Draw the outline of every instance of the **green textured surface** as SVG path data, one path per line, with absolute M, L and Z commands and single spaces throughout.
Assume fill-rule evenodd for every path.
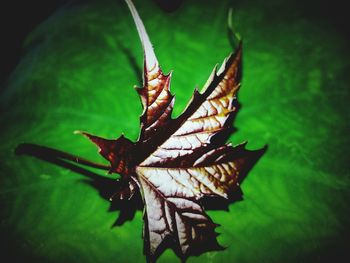
M 136 65 L 142 65 L 142 52 L 135 27 L 125 4 L 121 1 L 90 1 L 62 8 L 30 34 L 24 44 L 25 52 L 2 95 L 0 163 L 1 249 L 0 257 L 50 262 L 143 262 L 141 233 L 143 224 L 141 212 L 123 226 L 111 229 L 118 212 L 108 213 L 109 204 L 98 195 L 97 191 L 81 182 L 84 176 L 27 156 L 15 157 L 12 150 L 21 142 L 31 142 L 56 148 L 102 162 L 94 146 L 84 138 L 71 134 L 75 130 L 84 130 L 109 138 L 118 137 L 122 132 L 133 141 L 138 137 L 141 106 L 133 85 L 140 85 L 140 75 L 134 69 L 128 57 L 134 57 Z M 319 262 L 333 259 L 337 263 L 349 250 L 349 171 L 347 164 L 350 155 L 349 144 L 349 57 L 348 42 L 322 19 L 306 16 L 301 5 L 279 1 L 234 1 L 234 24 L 244 39 L 244 62 L 243 85 L 238 98 L 243 105 L 234 125 L 239 129 L 230 140 L 234 143 L 249 140 L 248 148 L 255 149 L 267 143 L 270 149 L 257 164 L 242 185 L 246 200 L 230 206 L 230 211 L 208 211 L 213 220 L 221 225 L 219 242 L 228 248 L 222 252 L 213 252 L 190 258 L 189 262 Z M 176 95 L 175 115 L 179 114 L 187 103 L 195 86 L 202 87 L 214 65 L 222 60 L 231 50 L 226 33 L 227 2 L 185 1 L 181 8 L 172 13 L 165 13 L 151 1 L 135 1 L 165 73 L 173 69 L 172 90 Z M 180 262 L 170 249 L 161 256 L 159 262 Z

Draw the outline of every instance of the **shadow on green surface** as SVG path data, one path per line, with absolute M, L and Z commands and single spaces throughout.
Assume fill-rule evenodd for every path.
M 99 194 L 103 199 L 108 200 L 123 187 L 121 181 L 103 176 L 88 170 L 80 166 L 63 159 L 67 154 L 63 152 L 46 147 L 30 144 L 20 144 L 15 150 L 16 155 L 28 155 L 33 156 L 41 160 L 51 163 L 87 177 L 86 179 L 82 179 L 81 181 L 91 186 L 99 192 Z M 122 200 L 115 198 L 112 199 L 109 211 L 114 211 L 119 210 L 120 212 L 118 218 L 111 227 L 121 225 L 125 222 L 133 219 L 136 211 L 142 208 L 142 202 L 139 193 L 135 194 L 131 200 Z M 97 165 L 93 168 L 104 169 L 108 169 L 108 167 L 103 168 L 103 165 Z M 88 165 L 93 167 L 92 162 Z
M 111 201 L 111 205 L 109 211 L 114 211 L 119 210 L 119 215 L 112 227 L 121 225 L 125 222 L 133 219 L 137 210 L 141 210 L 143 206 L 141 196 L 139 190 L 130 200 L 126 199 L 122 200 L 118 198 L 110 198 L 123 189 L 124 185 L 122 180 L 114 179 L 105 177 L 84 168 L 79 165 L 84 165 L 103 170 L 108 170 L 109 166 L 93 163 L 89 161 L 58 150 L 43 146 L 32 144 L 23 143 L 18 145 L 15 150 L 15 155 L 27 155 L 32 156 L 44 161 L 51 163 L 87 177 L 86 179 L 82 179 L 81 181 L 91 186 L 99 192 L 99 194 L 103 199 Z M 201 200 L 203 206 L 209 210 L 223 210 L 228 211 L 229 204 L 242 200 L 242 196 L 243 194 L 239 186 L 230 196 L 229 199 L 226 199 L 218 197 L 206 197 Z M 242 145 L 238 150 L 236 158 L 240 158 L 247 154 L 252 156 L 248 159 L 252 161 L 242 170 L 239 179 L 239 185 L 243 182 L 249 172 L 266 151 L 267 150 L 267 146 L 259 150 L 253 151 L 244 151 L 244 145 Z M 79 163 L 78 165 L 71 162 Z

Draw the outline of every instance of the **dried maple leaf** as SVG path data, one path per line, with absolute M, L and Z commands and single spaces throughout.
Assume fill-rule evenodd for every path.
M 144 51 L 144 83 L 142 88 L 136 88 L 140 95 L 144 111 L 141 117 L 141 133 L 138 141 L 134 143 L 122 136 L 116 140 L 108 140 L 83 132 L 90 139 L 99 147 L 101 155 L 111 162 L 110 172 L 122 174 L 122 180 L 128 181 L 128 188 L 121 191 L 120 196 L 131 198 L 136 190 L 140 190 L 144 201 L 144 228 L 145 254 L 153 261 L 165 246 L 173 247 L 181 258 L 204 251 L 222 248 L 216 241 L 215 225 L 203 209 L 199 199 L 205 196 L 216 196 L 227 198 L 239 190 L 239 176 L 251 163 L 256 161 L 257 153 L 243 149 L 245 144 L 234 147 L 223 143 L 232 130 L 231 122 L 238 109 L 236 95 L 240 86 L 242 47 L 240 43 L 235 53 L 226 58 L 219 70 L 215 67 L 202 92 L 195 91 L 189 104 L 182 114 L 176 119 L 171 118 L 175 98 L 170 92 L 171 74 L 165 75 L 161 69 L 143 24 L 132 2 L 127 1 L 138 30 Z
M 143 107 L 143 112 L 140 118 L 141 130 L 138 142 L 133 142 L 123 136 L 115 140 L 109 140 L 84 132 L 79 132 L 86 136 L 99 147 L 100 154 L 110 162 L 109 172 L 120 174 L 123 188 L 111 197 L 130 201 L 137 192 L 141 194 L 144 205 L 144 223 L 143 236 L 145 245 L 143 250 L 149 261 L 155 261 L 167 246 L 172 248 L 183 261 L 190 255 L 196 255 L 206 251 L 223 249 L 217 242 L 215 229 L 217 226 L 204 211 L 202 202 L 204 198 L 218 197 L 222 199 L 232 200 L 234 196 L 241 193 L 239 183 L 267 148 L 255 151 L 245 149 L 245 143 L 235 146 L 224 143 L 233 130 L 231 126 L 238 109 L 237 94 L 240 87 L 242 56 L 242 46 L 240 42 L 235 52 L 225 59 L 220 69 L 214 68 L 202 92 L 195 91 L 188 105 L 181 115 L 175 119 L 171 118 L 175 97 L 170 93 L 171 74 L 165 75 L 161 69 L 144 26 L 131 0 L 126 0 L 136 24 L 144 52 L 144 82 L 142 88 L 135 88 L 140 96 Z M 78 161 L 69 155 L 60 153 L 60 158 Z M 89 164 L 88 160 L 78 159 L 81 164 Z M 105 168 L 105 166 L 93 165 L 98 168 Z

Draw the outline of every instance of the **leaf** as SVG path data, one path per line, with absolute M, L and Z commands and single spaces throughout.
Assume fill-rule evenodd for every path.
M 171 73 L 167 75 L 163 74 L 144 26 L 131 0 L 126 0 L 135 22 L 144 52 L 144 82 L 142 88 L 137 88 L 143 107 L 143 112 L 140 118 L 141 126 L 139 139 L 134 143 L 123 135 L 116 139 L 107 139 L 84 132 L 80 132 L 98 146 L 100 154 L 110 162 L 109 173 L 117 173 L 121 175 L 119 189 L 109 199 L 130 200 L 141 194 L 144 205 L 144 253 L 149 261 L 156 261 L 165 248 L 172 248 L 183 261 L 190 255 L 197 255 L 210 250 L 220 250 L 224 248 L 217 242 L 215 230 L 217 226 L 204 211 L 203 200 L 207 198 L 218 198 L 218 202 L 231 201 L 241 195 L 240 183 L 244 178 L 249 170 L 263 154 L 266 148 L 255 151 L 245 149 L 246 142 L 236 146 L 224 143 L 233 130 L 231 126 L 238 109 L 237 94 L 240 87 L 242 58 L 242 43 L 240 42 L 235 52 L 226 58 L 219 70 L 215 67 L 201 92 L 195 91 L 188 105 L 181 115 L 175 119 L 171 118 L 175 98 L 170 92 Z M 96 167 L 102 167 L 88 161 L 60 153 L 59 157 Z
M 122 136 L 116 140 L 107 140 L 84 132 L 100 149 L 100 153 L 111 162 L 111 172 L 119 172 L 126 181 L 138 181 L 144 202 L 144 227 L 145 253 L 149 260 L 154 261 L 166 247 L 172 247 L 181 258 L 185 259 L 189 256 L 205 251 L 223 249 L 216 241 L 216 226 L 204 211 L 200 201 L 205 196 L 217 196 L 228 199 L 235 193 L 240 193 L 239 177 L 251 164 L 256 162 L 263 150 L 252 152 L 244 149 L 244 144 L 235 147 L 223 143 L 232 130 L 231 122 L 238 109 L 236 94 L 240 86 L 242 55 L 242 47 L 241 42 L 235 53 L 227 57 L 219 70 L 215 67 L 201 93 L 195 90 L 191 100 L 184 112 L 176 119 L 170 119 L 175 97 L 170 92 L 170 82 L 171 74 L 165 76 L 162 72 L 143 24 L 132 2 L 126 1 L 130 9 L 137 27 L 144 51 L 144 87 L 138 89 L 144 109 L 141 119 L 141 132 L 139 140 L 134 144 Z M 131 189 L 129 193 L 136 190 L 133 184 Z
M 4 261 L 46 261 L 51 262 L 74 261 L 78 258 L 85 262 L 99 261 L 106 262 L 113 258 L 120 262 L 132 261 L 143 262 L 141 232 L 143 222 L 139 213 L 134 221 L 112 230 L 107 228 L 120 213 L 105 213 L 106 203 L 96 190 L 79 183 L 86 176 L 77 171 L 73 172 L 26 156 L 16 157 L 10 153 L 19 142 L 39 143 L 84 155 L 92 160 L 100 160 L 92 144 L 82 138 L 72 138 L 71 130 L 83 129 L 106 138 L 117 139 L 123 130 L 128 139 L 137 139 L 139 132 L 138 116 L 142 111 L 133 84 L 138 84 L 135 69 L 120 44 L 129 49 L 129 54 L 142 69 L 142 52 L 131 17 L 123 1 L 100 1 L 92 0 L 64 6 L 34 29 L 24 44 L 25 49 L 2 94 L 1 165 L 1 205 L 3 218 L 1 229 Z M 215 223 L 220 223 L 218 242 L 229 247 L 223 252 L 207 253 L 199 257 L 189 258 L 189 262 L 205 261 L 216 262 L 265 262 L 267 257 L 272 262 L 316 261 L 320 257 L 341 261 L 349 242 L 348 228 L 347 219 L 350 212 L 349 199 L 348 161 L 349 151 L 349 82 L 347 51 L 343 34 L 329 25 L 331 17 L 320 20 L 306 19 L 299 1 L 272 1 L 265 4 L 255 0 L 235 7 L 233 15 L 243 31 L 243 80 L 237 99 L 243 104 L 233 125 L 240 130 L 229 139 L 235 145 L 248 138 L 247 149 L 256 149 L 261 141 L 268 140 L 272 146 L 241 186 L 247 200 L 236 205 L 230 205 L 230 212 L 205 210 Z M 156 1 L 134 1 L 145 25 L 165 74 L 173 69 L 171 92 L 177 95 L 173 116 L 183 110 L 196 84 L 201 82 L 200 90 L 216 62 L 222 62 L 230 50 L 225 28 L 226 8 L 237 1 Z M 158 2 L 182 2 L 181 8 L 170 13 L 162 11 Z M 159 257 L 159 262 L 177 262 L 173 251 L 167 251 Z M 111 182 L 117 183 L 118 174 L 107 175 Z M 87 168 L 104 177 L 104 171 Z M 310 230 L 300 232 L 301 226 Z M 289 19 L 293 12 L 293 24 Z M 110 40 L 107 47 L 105 36 Z M 44 236 L 44 247 L 40 245 Z M 31 4 L 34 10 L 39 7 Z M 323 30 L 316 30 L 323 25 Z

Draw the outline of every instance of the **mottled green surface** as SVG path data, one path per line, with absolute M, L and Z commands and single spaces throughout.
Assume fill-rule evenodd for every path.
M 1 249 L 0 257 L 29 260 L 52 262 L 145 262 L 142 252 L 142 212 L 138 212 L 133 220 L 120 227 L 110 229 L 119 212 L 107 213 L 109 203 L 102 199 L 93 188 L 81 182 L 84 176 L 27 156 L 15 157 L 12 150 L 21 142 L 38 143 L 80 155 L 100 162 L 104 161 L 96 153 L 96 148 L 84 138 L 71 134 L 75 130 L 84 130 L 106 137 L 118 137 L 123 131 L 128 138 L 135 140 L 138 136 L 141 107 L 138 97 L 132 86 L 140 83 L 140 75 L 131 64 L 142 65 L 142 52 L 135 27 L 125 4 L 117 1 L 91 1 L 66 7 L 58 11 L 29 35 L 24 45 L 25 51 L 21 61 L 9 80 L 9 84 L 2 96 L 0 161 Z M 230 140 L 235 143 L 249 140 L 248 148 L 255 149 L 267 143 L 270 149 L 254 168 L 243 184 L 245 200 L 230 206 L 230 211 L 208 211 L 214 221 L 221 224 L 219 242 L 228 248 L 222 252 L 213 252 L 190 258 L 189 262 L 318 262 L 333 258 L 336 263 L 349 251 L 349 192 L 350 180 L 347 165 L 349 161 L 349 52 L 345 38 L 320 17 L 308 17 L 301 6 L 285 1 L 233 1 L 235 26 L 244 38 L 244 79 L 239 99 L 243 105 L 234 125 L 240 129 Z M 214 65 L 222 60 L 231 50 L 226 33 L 226 17 L 228 4 L 223 1 L 184 2 L 181 8 L 171 13 L 165 13 L 151 1 L 135 1 L 154 45 L 160 62 L 165 72 L 173 70 L 172 90 L 176 95 L 175 115 L 179 114 L 185 106 L 195 86 L 202 87 Z M 180 262 L 170 249 L 161 256 L 159 262 Z

